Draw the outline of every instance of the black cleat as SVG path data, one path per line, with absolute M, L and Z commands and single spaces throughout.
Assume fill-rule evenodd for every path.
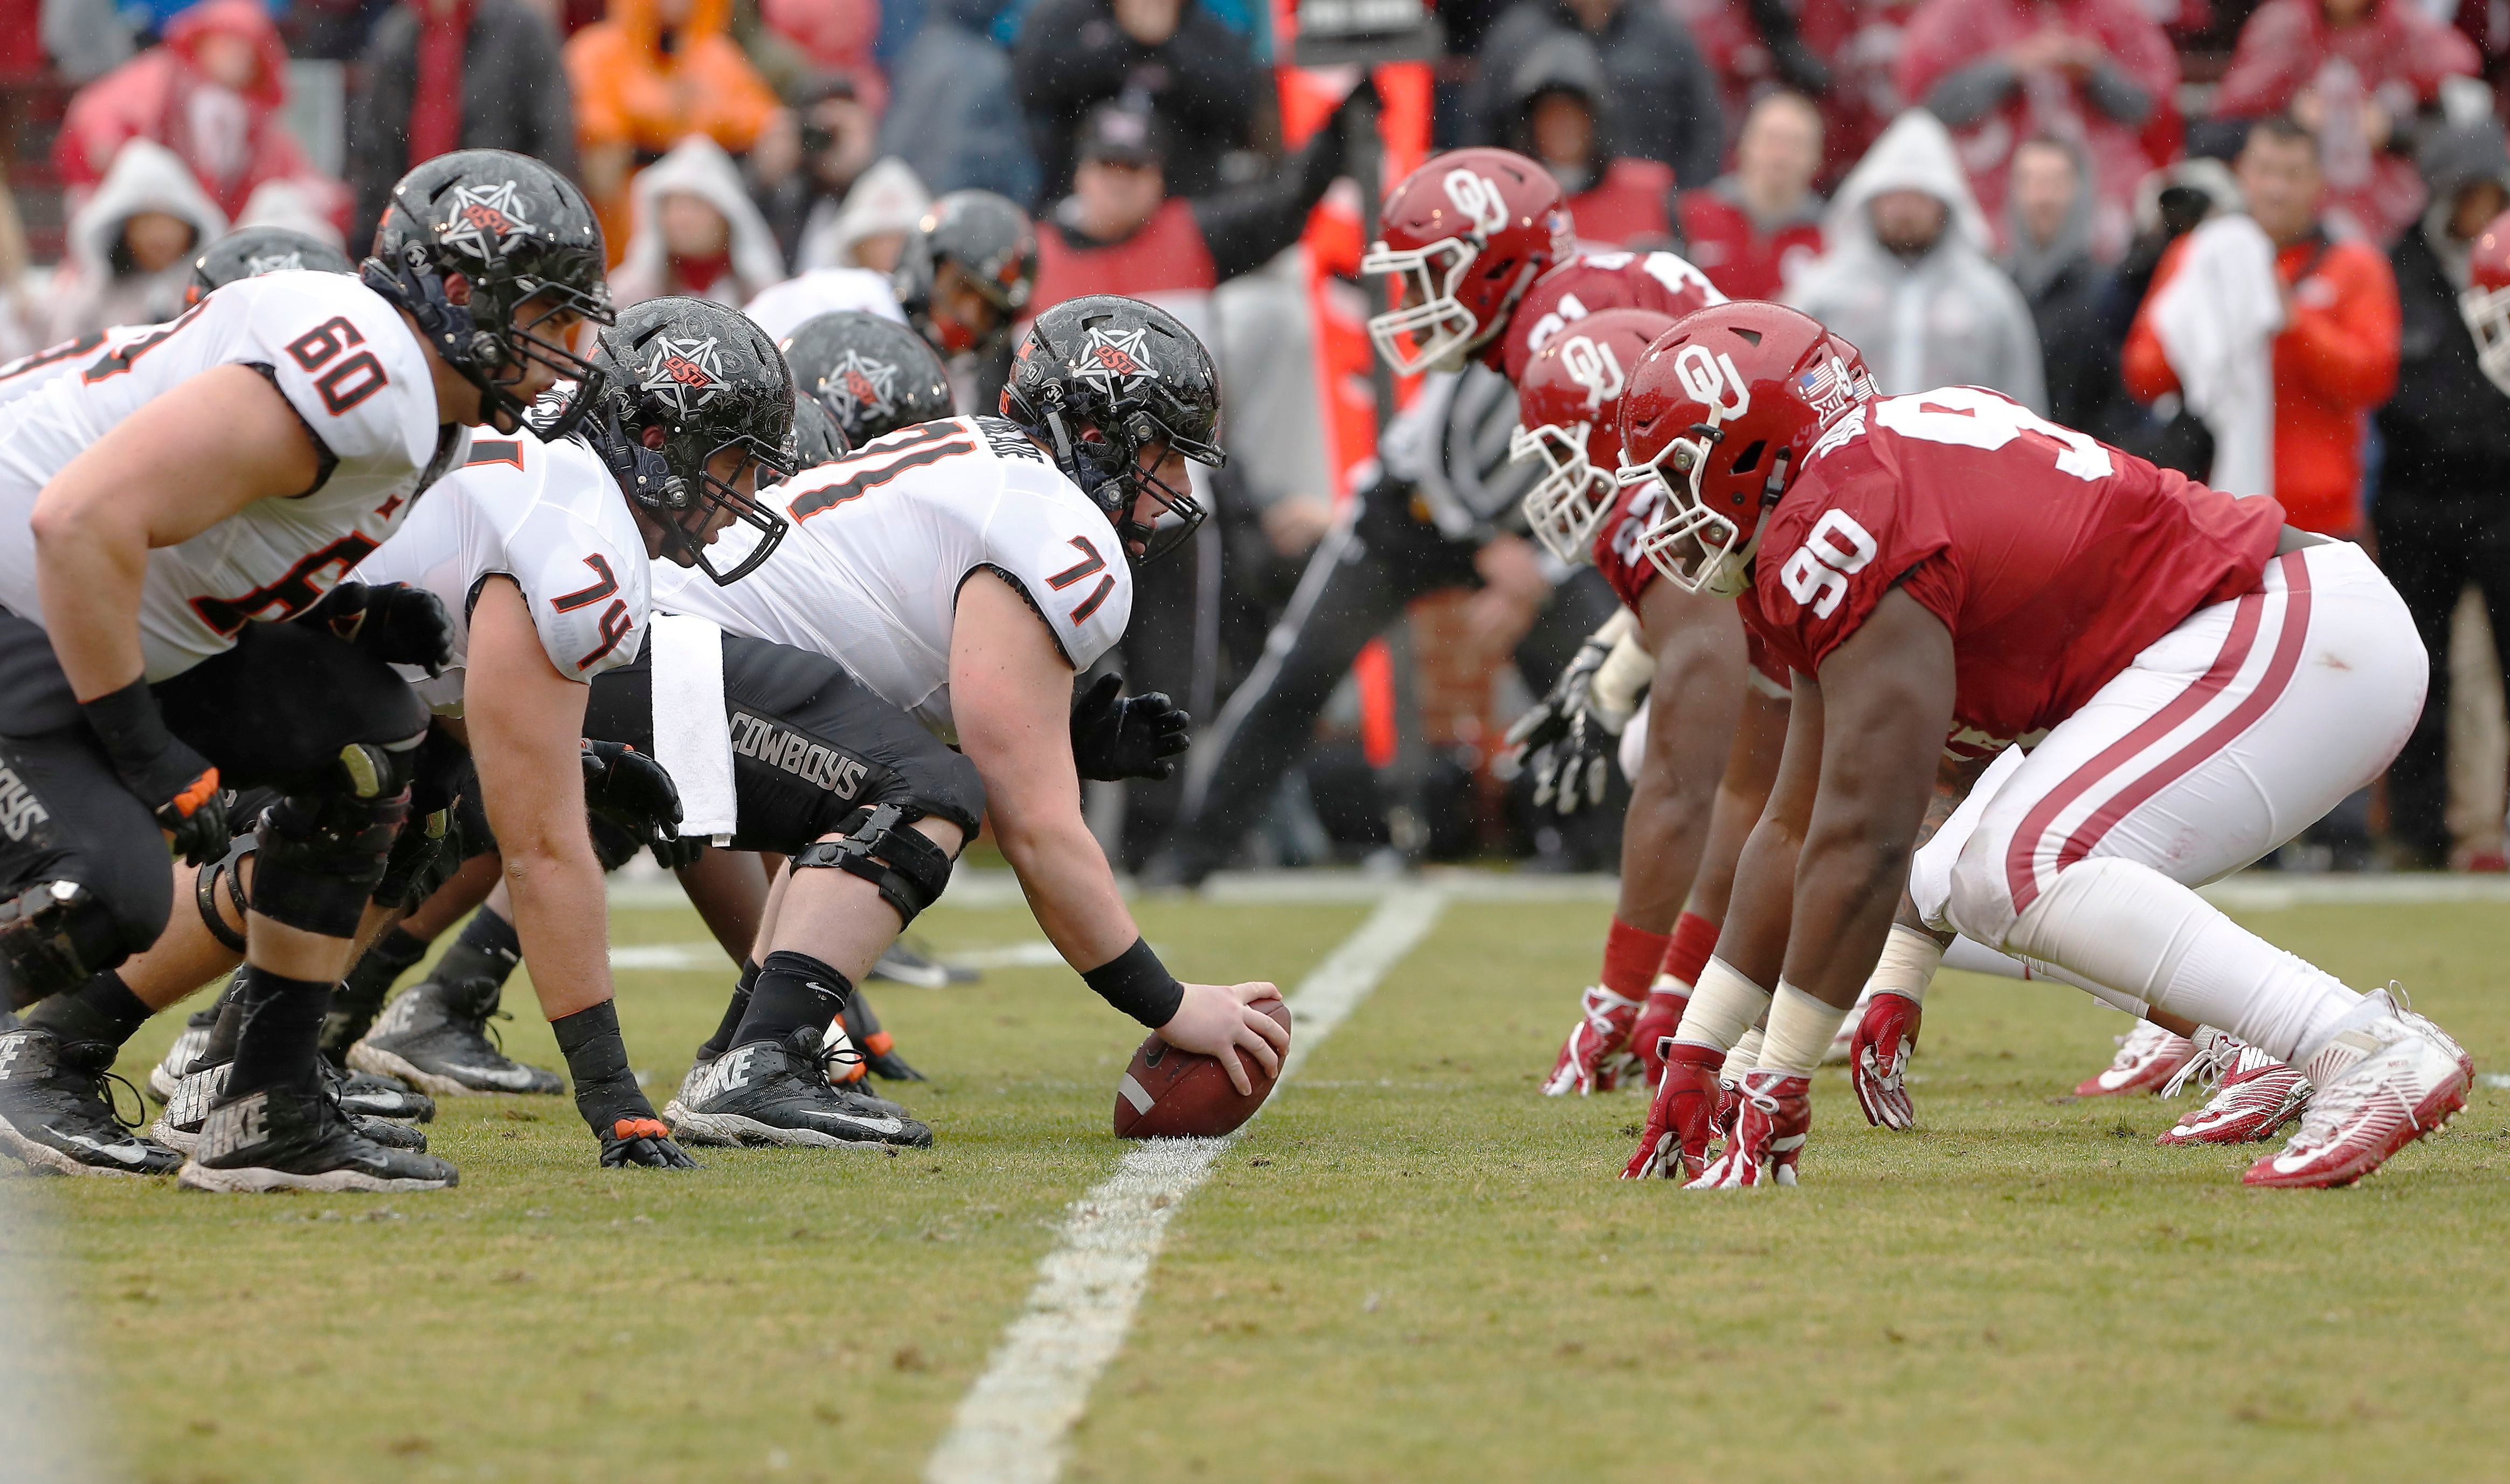
M 161 1175 L 172 1172 L 182 1161 L 176 1151 L 135 1134 L 117 1117 L 107 1084 L 114 1047 L 98 1044 L 66 1045 L 47 1030 L 23 1027 L 0 1035 L 0 1150 L 34 1169 L 68 1175 Z
M 219 1011 L 217 1004 L 189 1015 L 185 1026 L 160 1061 L 151 1071 L 147 1080 L 147 1091 L 161 1105 L 171 1102 L 181 1080 L 208 1047 Z
M 198 1068 L 184 1078 L 152 1129 L 151 1135 L 170 1148 L 187 1155 L 194 1152 L 209 1115 L 225 1092 L 232 1062 Z M 317 1066 L 318 1084 L 361 1133 L 391 1149 L 424 1152 L 429 1146 L 425 1134 L 366 1110 L 386 1098 L 353 1096 L 359 1075 L 342 1073 L 322 1061 Z M 395 1105 L 407 1107 L 412 1099 L 425 1106 L 426 1118 L 433 1118 L 434 1103 L 424 1095 L 397 1087 L 385 1096 Z
M 325 1086 L 330 1089 L 347 1114 L 370 1119 L 425 1123 L 433 1121 L 437 1110 L 434 1098 L 414 1090 L 397 1079 L 361 1072 L 343 1072 L 325 1059 L 320 1070 Z
M 827 1084 L 819 1029 L 803 1026 L 780 1041 L 760 1041 L 739 1046 L 696 1071 L 671 1104 L 674 1134 L 689 1143 L 797 1145 L 823 1148 L 930 1147 L 933 1136 L 928 1126 L 899 1113 L 876 1111 L 863 1096 Z
M 489 1036 L 489 1019 L 497 1014 L 503 985 L 484 976 L 452 984 L 424 980 L 387 1006 L 371 1031 L 348 1050 L 349 1065 L 357 1070 L 397 1079 L 437 1097 L 496 1093 L 555 1095 L 564 1089 L 564 1082 L 553 1072 L 513 1061 Z
M 221 1193 L 255 1193 L 285 1190 L 326 1192 L 399 1192 L 442 1189 L 458 1184 L 458 1170 L 448 1162 L 432 1156 L 385 1147 L 357 1127 L 321 1089 L 272 1087 L 222 1101 L 208 1117 L 190 1160 L 182 1165 L 178 1182 L 189 1188 Z

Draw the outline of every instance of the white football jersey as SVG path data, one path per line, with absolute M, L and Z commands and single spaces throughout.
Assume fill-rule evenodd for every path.
M 121 325 L 91 333 L 26 355 L 0 366 L 0 407 L 7 406 L 41 390 L 53 380 L 86 370 L 108 342 L 118 343 L 155 327 L 150 325 Z
M 295 271 L 232 284 L 176 319 L 106 341 L 75 375 L 54 374 L 32 393 L 0 408 L 0 603 L 32 622 L 43 623 L 30 520 L 39 494 L 62 468 L 145 402 L 205 370 L 238 363 L 260 366 L 335 461 L 319 488 L 300 496 L 260 500 L 185 542 L 150 552 L 139 618 L 146 679 L 163 680 L 227 648 L 245 622 L 287 620 L 314 603 L 396 529 L 427 483 L 461 460 L 468 430 L 441 425 L 426 352 L 395 308 L 352 278 Z
M 454 623 L 452 666 L 437 678 L 404 666 L 413 684 L 438 714 L 461 715 L 472 604 L 482 582 L 491 575 L 507 575 L 520 589 L 551 665 L 564 678 L 585 682 L 638 656 L 651 609 L 651 571 L 642 535 L 615 478 L 593 450 L 577 438 L 546 443 L 523 432 L 510 438 L 477 428 L 465 465 L 444 477 L 397 533 L 355 570 L 360 582 L 400 582 L 435 592 Z
M 726 629 L 832 657 L 945 741 L 957 740 L 948 692 L 950 644 L 959 589 L 978 568 L 992 569 L 1025 594 L 1076 670 L 1087 669 L 1123 634 L 1133 597 L 1132 573 L 1110 521 L 1024 433 L 998 417 L 959 417 L 901 429 L 761 496 L 792 522 L 782 544 L 759 570 L 728 588 L 676 568 L 658 574 L 656 607 L 709 619 Z M 717 565 L 736 561 L 749 534 L 735 527 Z

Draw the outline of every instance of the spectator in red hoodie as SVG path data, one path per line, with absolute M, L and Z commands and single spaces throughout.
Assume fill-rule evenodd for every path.
M 2426 192 L 2411 158 L 2413 117 L 2433 103 L 2446 77 L 2475 73 L 2479 59 L 2472 43 L 2409 0 L 2267 0 L 2247 21 L 2216 99 L 2216 113 L 2229 119 L 2259 119 L 2288 112 L 2316 133 L 2329 192 L 2329 214 L 2384 244 L 2393 241 L 2422 210 Z
M 1813 104 L 1796 93 L 1774 92 L 1760 97 L 1747 115 L 1736 145 L 1734 170 L 1709 186 L 1686 192 L 1681 198 L 1680 221 L 1689 258 L 1730 298 L 1776 299 L 1792 277 L 1822 254 L 1822 201 L 1812 187 L 1823 162 L 1823 120 Z
M 295 180 L 317 191 L 336 228 L 348 227 L 346 189 L 320 174 L 280 116 L 286 99 L 286 52 L 276 28 L 257 0 L 206 0 L 179 14 L 167 27 L 165 42 L 99 78 L 73 97 L 56 143 L 56 163 L 78 202 L 101 180 L 124 141 L 140 136 L 164 145 L 184 161 L 211 201 L 230 218 L 240 215 L 256 188 L 271 180 Z
M 2362 449 L 2367 419 L 2394 389 L 2400 356 L 2401 314 L 2393 271 L 2381 253 L 2359 240 L 2332 241 L 2320 217 L 2325 192 L 2316 135 L 2287 120 L 2273 119 L 2253 127 L 2238 161 L 2237 176 L 2251 215 L 2276 247 L 2276 272 L 2285 298 L 2284 326 L 2271 342 L 2273 399 L 2272 491 L 2291 525 L 2348 538 L 2361 524 Z M 2164 253 L 2124 347 L 2123 371 L 2128 392 L 2147 403 L 2180 389 L 2151 319 L 2153 302 L 2178 268 L 2189 242 L 2184 237 Z

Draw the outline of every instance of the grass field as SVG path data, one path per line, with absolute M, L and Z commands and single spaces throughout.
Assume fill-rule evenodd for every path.
M 1823 1075 L 1802 1190 L 1713 1198 L 1614 1181 L 1643 1110 L 1632 1096 L 1548 1102 L 1533 1093 L 1596 954 L 1607 904 L 1461 901 L 1311 1061 L 1175 1217 L 1135 1329 L 1075 1434 L 1068 1477 L 1098 1480 L 2491 1478 L 2510 1474 L 2510 1273 L 2502 1262 L 2510 1092 L 2480 1087 L 2465 1118 L 2358 1191 L 2252 1193 L 2235 1179 L 2248 1155 L 2154 1147 L 2176 1104 L 2068 1099 L 2124 1022 L 2068 991 L 1949 975 L 1930 1002 L 1914 1135 L 1865 1129 L 1836 1072 Z M 940 1138 L 921 1156 L 711 1151 L 696 1175 L 597 1171 L 570 1103 L 480 1097 L 450 1106 L 429 1133 L 465 1173 L 457 1192 L 411 1198 L 206 1199 L 159 1182 L 16 1182 L 48 1221 L 34 1242 L 75 1292 L 82 1365 L 114 1399 L 106 1446 L 144 1481 L 913 1479 L 1025 1296 L 1069 1204 L 1122 1157 L 1107 1130 L 1112 1084 L 1138 1034 L 1058 969 L 1001 969 L 970 987 L 876 995 L 904 1050 L 937 1080 L 907 1094 Z M 2397 977 L 2490 1068 L 2510 1064 L 2510 1007 L 2497 992 L 2498 905 L 2325 906 L 2250 915 L 2258 930 L 2360 984 Z M 1163 901 L 1143 904 L 1145 929 L 1183 973 L 1298 979 L 1360 924 L 1369 907 Z M 622 1020 L 661 1102 L 718 1011 L 725 972 L 623 971 Z M 918 925 L 945 952 L 1035 940 L 1024 910 L 944 904 Z M 704 933 L 685 909 L 619 913 L 620 945 L 697 943 Z M 557 1061 L 518 981 L 509 1044 L 526 1059 Z M 144 1072 L 172 1026 L 136 1045 L 126 1071 Z

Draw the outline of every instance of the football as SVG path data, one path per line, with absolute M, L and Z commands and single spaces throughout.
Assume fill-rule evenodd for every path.
M 1254 1086 L 1250 1094 L 1238 1095 L 1218 1059 L 1173 1047 L 1155 1033 L 1143 1040 L 1118 1085 L 1112 1127 L 1118 1138 L 1222 1136 L 1241 1126 L 1266 1101 L 1275 1083 L 1252 1056 L 1239 1052 Z M 1260 1002 L 1258 1006 L 1287 1030 L 1292 1020 L 1286 1004 L 1277 999 Z

